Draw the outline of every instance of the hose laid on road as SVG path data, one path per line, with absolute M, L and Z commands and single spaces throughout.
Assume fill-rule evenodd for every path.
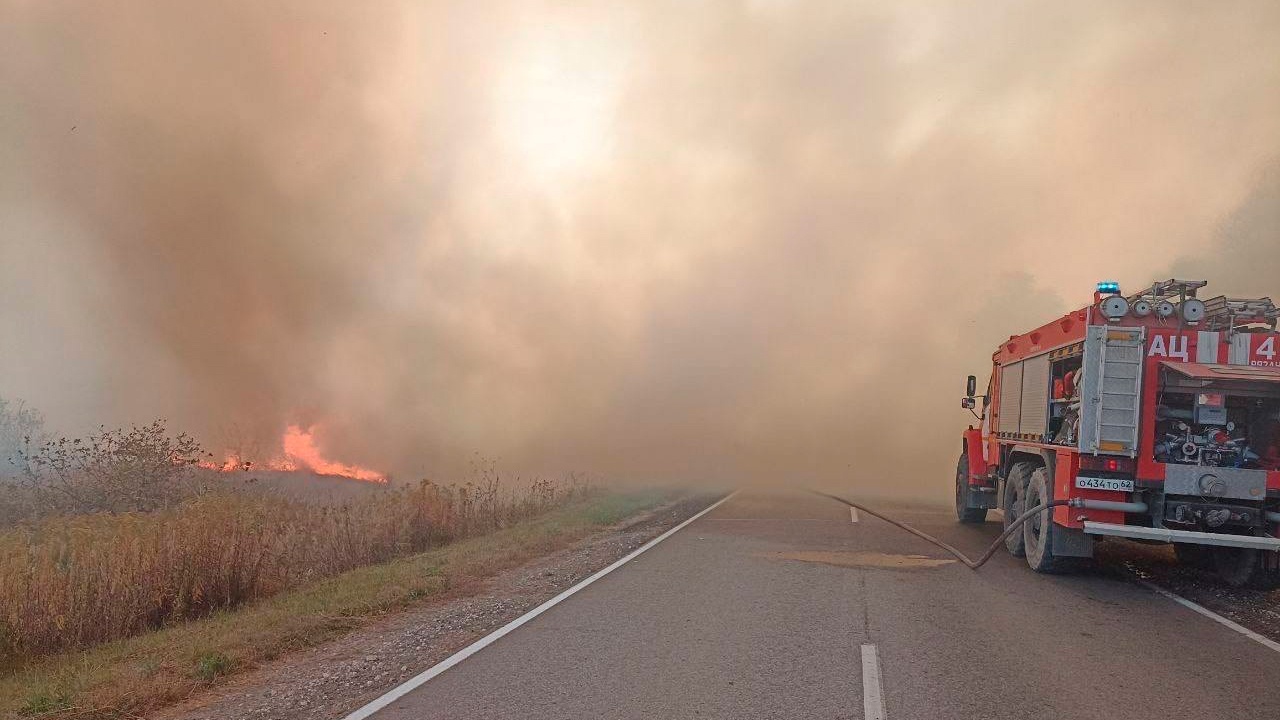
M 1034 507 L 1017 517 L 977 560 L 971 559 L 955 547 L 933 536 L 882 514 L 870 508 L 838 496 L 814 490 L 809 491 L 815 494 L 845 504 L 891 524 L 933 544 L 947 551 L 971 569 L 976 570 L 990 559 L 1012 533 L 1020 529 L 1023 523 L 1042 512 L 1055 507 L 1072 504 L 1070 499 L 1053 500 Z

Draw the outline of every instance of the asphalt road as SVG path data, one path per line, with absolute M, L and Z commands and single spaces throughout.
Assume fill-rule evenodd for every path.
M 976 574 L 957 563 L 927 562 L 948 557 L 928 544 L 865 515 L 853 522 L 848 508 L 813 496 L 743 493 L 642 555 L 377 713 L 377 720 L 439 719 L 756 718 L 862 718 L 882 713 L 893 720 L 925 718 L 1280 718 L 1280 654 L 1135 584 L 1095 574 L 1060 577 L 1039 576 L 1003 552 Z M 960 526 L 942 509 L 899 508 L 894 514 L 976 555 L 998 533 L 999 525 Z

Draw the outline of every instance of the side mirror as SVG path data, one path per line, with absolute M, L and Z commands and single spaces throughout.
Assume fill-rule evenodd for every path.
M 977 383 L 977 378 L 971 374 L 967 379 L 966 390 L 966 397 L 972 398 L 976 395 Z
M 966 397 L 961 400 L 961 407 L 965 409 L 972 410 L 976 407 L 976 401 L 974 397 Z

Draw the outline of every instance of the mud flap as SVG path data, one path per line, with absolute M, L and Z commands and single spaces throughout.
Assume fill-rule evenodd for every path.
M 972 508 L 981 509 L 995 509 L 999 507 L 997 500 L 998 498 L 995 488 L 976 486 L 971 485 L 968 495 L 968 506 Z
M 1094 538 L 1078 529 L 1056 526 L 1052 538 L 1052 552 L 1055 557 L 1093 558 Z

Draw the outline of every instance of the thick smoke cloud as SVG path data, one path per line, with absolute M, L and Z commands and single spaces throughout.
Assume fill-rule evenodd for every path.
M 332 455 L 406 475 L 454 476 L 478 450 L 524 471 L 584 469 L 613 477 L 858 484 L 896 493 L 945 493 L 965 416 L 956 406 L 965 373 L 984 374 L 994 344 L 1086 301 L 1093 281 L 1111 276 L 1133 287 L 1176 274 L 1209 276 L 1228 292 L 1275 293 L 1280 102 L 1280 11 L 1274 3 L 804 3 L 783 1 L 668 3 L 13 2 L 0 0 L 0 317 L 0 395 L 25 397 L 66 430 L 166 417 L 215 445 L 232 435 L 270 446 L 287 423 L 317 424 Z

